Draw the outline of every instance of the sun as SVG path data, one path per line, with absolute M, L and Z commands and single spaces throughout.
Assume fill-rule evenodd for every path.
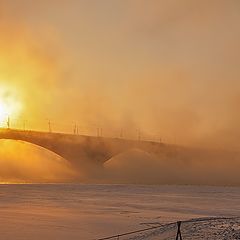
M 0 125 L 3 126 L 4 126 L 8 118 L 17 118 L 20 112 L 22 107 L 21 102 L 20 102 L 12 91 L 1 88 L 0 91 Z
M 1 125 L 4 125 L 4 121 L 5 123 L 9 117 L 16 118 L 18 116 L 19 112 L 19 104 L 18 102 L 10 101 L 5 102 L 4 100 L 0 99 L 0 121 Z
M 3 122 L 7 117 L 8 119 L 9 114 L 10 116 L 10 111 L 8 111 L 8 109 L 7 105 L 0 100 L 0 122 Z

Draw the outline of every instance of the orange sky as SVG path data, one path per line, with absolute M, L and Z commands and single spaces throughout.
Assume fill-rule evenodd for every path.
M 13 119 L 28 119 L 28 126 L 47 129 L 47 119 L 52 119 L 58 129 L 71 130 L 71 124 L 78 122 L 82 131 L 88 128 L 95 132 L 95 126 L 101 125 L 107 135 L 118 135 L 121 129 L 131 137 L 136 136 L 138 127 L 146 137 L 162 138 L 169 142 L 223 147 L 228 148 L 239 148 L 240 124 L 240 116 L 238 112 L 240 97 L 240 56 L 239 40 L 240 36 L 240 2 L 236 0 L 201 0 L 197 1 L 185 0 L 130 0 L 126 1 L 96 0 L 86 1 L 68 0 L 37 1 L 25 0 L 0 0 L 0 88 L 0 100 L 7 98 L 16 103 Z

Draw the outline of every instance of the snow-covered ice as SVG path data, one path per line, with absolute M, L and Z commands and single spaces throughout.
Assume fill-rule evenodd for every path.
M 180 220 L 185 220 L 195 218 L 222 217 L 231 217 L 240 216 L 240 188 L 234 187 L 179 186 L 151 186 L 129 185 L 101 185 L 67 184 L 24 184 L 12 185 L 2 184 L 0 188 L 0 239 L 7 240 L 26 240 L 30 239 L 39 240 L 57 239 L 64 240 L 69 239 L 74 240 L 76 239 L 89 240 L 159 225 Z M 238 219 L 230 220 L 219 220 L 208 222 L 198 222 L 183 224 L 183 230 L 184 239 L 239 239 L 240 223 Z M 126 237 L 121 239 L 146 239 L 150 240 L 161 239 L 174 239 L 176 232 L 176 226 L 172 225 L 167 228 L 153 230 L 146 233 Z

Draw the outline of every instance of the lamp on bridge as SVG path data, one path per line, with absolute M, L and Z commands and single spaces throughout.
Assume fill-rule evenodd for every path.
M 10 117 L 8 115 L 7 122 L 7 129 L 10 129 Z

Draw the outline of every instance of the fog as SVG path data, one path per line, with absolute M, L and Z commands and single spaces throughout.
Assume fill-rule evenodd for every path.
M 5 183 L 48 183 L 71 182 L 76 183 L 141 184 L 194 185 L 238 186 L 240 186 L 239 172 L 240 162 L 240 156 L 239 152 L 214 150 L 209 150 L 170 146 L 164 146 L 158 155 L 146 152 L 140 149 L 134 148 L 112 157 L 101 166 L 91 163 L 85 163 L 79 159 L 79 163 L 73 162 L 63 159 L 55 154 L 35 145 L 19 141 L 0 140 L 0 182 Z
M 0 0 L 0 88 L 4 90 L 3 96 L 10 95 L 18 104 L 18 111 L 12 114 L 17 127 L 22 127 L 23 120 L 27 120 L 27 128 L 43 130 L 48 130 L 47 119 L 51 119 L 54 131 L 72 132 L 74 123 L 79 124 L 79 132 L 83 134 L 96 134 L 97 128 L 101 128 L 104 136 L 124 137 L 136 139 L 140 131 L 142 139 L 158 140 L 183 146 L 231 151 L 239 151 L 240 119 L 238 108 L 240 96 L 239 44 L 240 36 L 240 4 L 238 0 L 185 1 L 145 0 L 113 1 L 109 0 L 97 1 L 38 1 L 33 4 L 30 0 L 15 1 L 11 0 Z M 229 178 L 233 178 L 228 182 L 234 182 L 235 170 L 239 161 L 217 156 L 200 158 L 194 154 L 186 164 L 178 165 L 178 159 L 158 160 L 159 169 L 172 172 L 170 176 L 178 176 L 175 181 L 183 183 L 195 182 L 200 183 L 206 180 L 200 180 L 205 172 L 211 183 L 224 183 Z M 151 163 L 157 161 L 154 157 L 143 154 L 139 157 L 141 162 L 149 158 Z M 191 180 L 183 177 L 179 172 L 178 167 L 187 171 L 182 175 L 192 176 Z M 173 182 L 156 176 L 157 182 Z M 140 179 L 147 179 L 152 175 L 150 171 Z M 115 168 L 114 162 L 119 161 L 115 159 L 107 168 Z M 140 153 L 129 153 L 134 158 Z M 224 168 L 229 173 L 225 177 Z M 218 163 L 219 169 L 214 167 Z M 216 172 L 216 179 L 212 176 Z M 29 156 L 28 149 L 25 155 Z
M 41 148 L 24 142 L 20 142 L 8 140 L 0 140 L 0 183 L 33 183 L 62 182 L 66 182 L 73 181 L 77 176 L 75 172 L 67 161 L 57 156 L 52 153 L 42 149 Z M 77 175 L 80 176 L 80 170 Z
M 138 149 L 134 149 L 121 155 L 120 155 L 105 163 L 105 182 L 121 183 L 144 184 L 191 185 L 209 185 L 232 186 L 240 186 L 240 181 L 238 171 L 240 164 L 240 154 L 235 152 L 210 151 L 193 149 L 184 149 L 163 151 L 162 156 L 158 157 L 142 151 Z

